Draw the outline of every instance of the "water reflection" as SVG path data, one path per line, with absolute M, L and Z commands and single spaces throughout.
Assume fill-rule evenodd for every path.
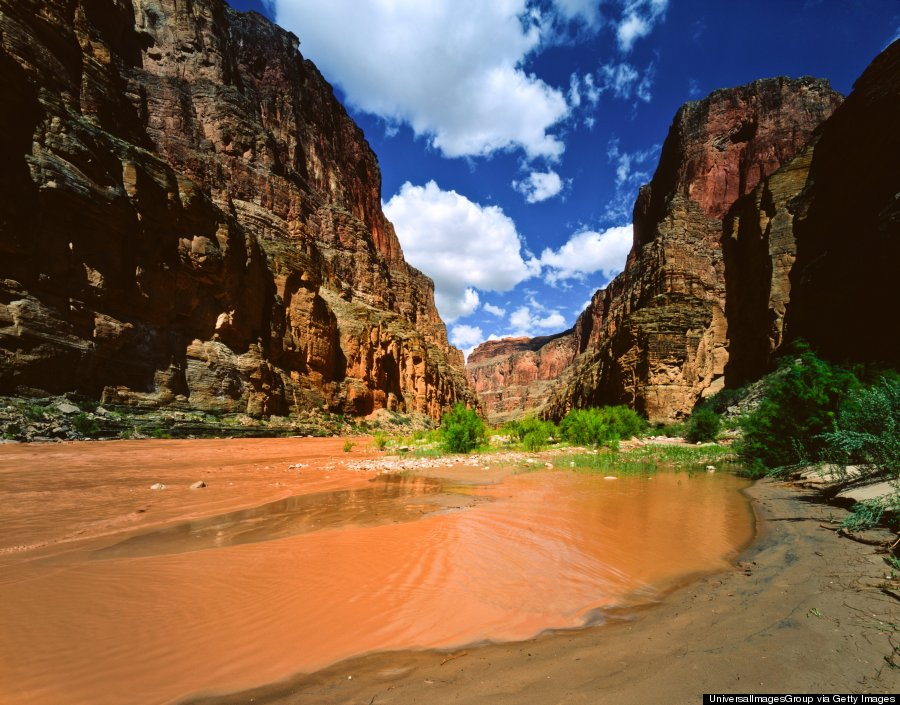
M 519 640 L 547 631 L 601 623 L 610 609 L 655 599 L 660 591 L 690 575 L 724 568 L 752 533 L 752 514 L 737 490 L 747 483 L 725 474 L 663 472 L 607 480 L 599 475 L 538 471 L 452 495 L 439 480 L 409 477 L 382 479 L 365 487 L 306 495 L 198 520 L 186 521 L 106 546 L 97 537 L 93 554 L 68 553 L 56 564 L 0 565 L 0 704 L 103 705 L 171 703 L 203 691 L 235 691 L 271 682 L 367 651 L 456 646 L 487 640 Z
M 296 496 L 247 509 L 180 523 L 154 531 L 134 536 L 93 553 L 94 558 L 134 557 L 202 550 L 271 540 L 339 527 L 362 527 L 391 522 L 409 521 L 442 508 L 437 496 L 443 491 L 442 483 L 436 479 L 394 475 L 375 478 L 369 487 Z

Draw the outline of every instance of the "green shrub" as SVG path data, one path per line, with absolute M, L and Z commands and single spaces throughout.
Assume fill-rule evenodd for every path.
M 853 391 L 842 404 L 834 430 L 823 433 L 821 439 L 825 446 L 824 455 L 826 459 L 842 464 L 872 464 L 882 473 L 900 475 L 900 378 L 896 374 L 883 377 L 871 386 Z
M 85 436 L 90 437 L 96 435 L 101 431 L 97 421 L 84 413 L 79 413 L 74 416 L 72 420 L 72 424 L 76 431 Z
M 721 428 L 721 418 L 717 413 L 708 408 L 700 407 L 692 414 L 687 423 L 685 439 L 693 443 L 714 441 Z
M 756 409 L 742 421 L 743 438 L 738 449 L 752 472 L 776 468 L 819 458 L 825 445 L 821 434 L 833 430 L 840 401 L 858 386 L 858 380 L 849 372 L 820 359 L 805 348 L 798 357 L 786 360 L 772 377 L 764 398 Z
M 522 440 L 523 449 L 529 452 L 535 452 L 543 449 L 548 441 L 549 435 L 545 429 L 541 428 L 537 428 L 525 434 Z
M 45 411 L 44 407 L 36 403 L 29 403 L 24 406 L 23 412 L 27 419 L 33 421 L 45 421 Z
M 474 410 L 468 408 L 461 403 L 457 403 L 452 410 L 444 415 L 441 424 L 441 432 L 443 443 L 449 452 L 460 453 L 468 453 L 485 442 L 486 432 L 485 425 Z
M 349 439 L 344 441 L 342 448 L 344 453 L 350 453 L 354 447 L 355 443 Z
M 855 504 L 848 515 L 841 523 L 841 528 L 850 531 L 860 531 L 871 528 L 882 523 L 892 526 L 897 525 L 897 512 L 900 507 L 900 494 L 893 494 L 862 501 Z M 890 518 L 885 517 L 885 512 L 889 513 Z
M 374 434 L 373 439 L 373 443 L 375 447 L 378 451 L 383 451 L 386 447 L 388 440 L 386 435 L 383 431 L 379 431 Z
M 557 428 L 552 422 L 539 420 L 533 417 L 527 417 L 522 420 L 511 422 L 505 426 L 506 432 L 521 442 L 524 449 L 531 452 L 543 449 L 551 437 L 556 434 Z
M 593 445 L 608 445 L 622 439 L 630 438 L 641 433 L 645 425 L 644 421 L 636 412 L 625 406 L 614 406 L 570 411 L 560 424 L 559 431 L 563 438 L 573 444 L 586 446 Z
M 677 421 L 669 424 L 657 424 L 656 426 L 645 429 L 645 435 L 652 436 L 679 437 L 684 438 L 687 432 L 687 427 L 685 421 Z

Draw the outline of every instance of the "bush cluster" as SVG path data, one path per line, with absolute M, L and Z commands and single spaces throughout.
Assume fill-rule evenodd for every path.
M 504 432 L 518 440 L 526 451 L 533 452 L 543 449 L 552 437 L 556 435 L 557 430 L 555 424 L 532 417 L 527 417 L 524 419 L 510 422 L 504 426 Z
M 784 361 L 769 379 L 765 395 L 758 407 L 741 421 L 743 438 L 738 447 L 741 456 L 751 473 L 756 474 L 802 463 L 829 462 L 845 465 L 868 465 L 872 474 L 900 475 L 900 375 L 892 371 L 862 380 L 852 371 L 819 358 L 804 345 L 796 353 Z
M 742 456 L 754 472 L 820 459 L 826 444 L 823 434 L 833 430 L 841 402 L 860 385 L 851 372 L 822 360 L 807 348 L 798 355 L 785 360 L 770 380 L 765 396 L 757 408 L 742 421 L 743 439 L 739 448 Z
M 468 453 L 484 443 L 486 438 L 486 431 L 484 423 L 473 409 L 469 409 L 465 405 L 458 403 L 447 413 L 442 417 L 441 430 L 444 445 L 448 451 L 456 453 Z
M 708 442 L 715 440 L 721 428 L 721 417 L 713 409 L 702 406 L 695 411 L 689 418 L 686 425 L 685 439 L 691 443 Z
M 381 451 L 385 450 L 387 445 L 388 439 L 386 435 L 383 431 L 377 431 L 373 436 L 373 444 L 377 450 Z
M 884 376 L 870 386 L 854 390 L 840 406 L 837 419 L 832 430 L 822 433 L 820 439 L 824 447 L 822 459 L 842 464 L 865 464 L 873 466 L 875 470 L 883 474 L 900 475 L 900 376 L 894 373 Z
M 596 408 L 571 410 L 560 423 L 559 432 L 565 440 L 573 444 L 587 446 L 611 445 L 622 439 L 627 439 L 640 434 L 645 426 L 644 419 L 626 405 Z

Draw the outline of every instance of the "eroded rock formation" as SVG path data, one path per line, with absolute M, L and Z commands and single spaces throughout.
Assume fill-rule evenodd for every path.
M 575 328 L 589 328 L 576 345 L 579 354 L 557 381 L 542 413 L 558 419 L 570 408 L 606 404 L 628 404 L 654 421 L 668 421 L 689 414 L 699 397 L 723 388 L 729 355 L 729 325 L 726 313 L 726 265 L 723 253 L 723 228 L 733 205 L 801 151 L 815 130 L 841 104 L 841 97 L 822 80 L 777 78 L 757 81 L 742 87 L 716 91 L 704 100 L 686 104 L 677 113 L 662 150 L 660 162 L 651 183 L 642 187 L 634 209 L 634 243 L 623 272 L 597 294 Z
M 900 261 L 900 176 L 895 164 L 900 157 L 900 139 L 896 127 L 900 118 L 900 42 L 896 42 L 878 57 L 855 84 L 854 90 L 794 159 L 763 181 L 753 193 L 737 202 L 726 220 L 724 236 L 730 355 L 725 375 L 729 386 L 738 386 L 761 376 L 771 368 L 774 355 L 786 341 L 804 338 L 820 355 L 838 362 L 872 362 L 897 366 L 900 361 L 900 339 L 886 322 L 885 312 L 900 308 L 900 294 L 892 279 Z
M 466 366 L 469 383 L 475 391 L 483 410 L 490 421 L 498 424 L 530 414 L 540 415 L 557 386 L 560 378 L 580 355 L 590 347 L 597 345 L 601 335 L 604 307 L 604 291 L 597 291 L 590 304 L 577 320 L 573 328 L 555 335 L 532 338 L 522 337 L 488 341 L 478 346 L 469 356 Z
M 469 356 L 466 367 L 469 383 L 475 391 L 489 421 L 496 424 L 520 417 L 543 407 L 551 392 L 552 385 L 566 367 L 572 363 L 577 351 L 573 329 L 556 335 L 532 338 L 520 337 L 482 343 Z
M 894 274 L 900 261 L 900 132 L 900 42 L 896 42 L 874 60 L 845 102 L 824 83 L 810 79 L 765 81 L 730 91 L 718 91 L 699 104 L 687 104 L 677 116 L 652 183 L 642 189 L 635 207 L 635 242 L 624 272 L 604 291 L 603 334 L 561 375 L 545 413 L 558 418 L 570 407 L 604 403 L 629 403 L 659 422 L 688 414 L 700 396 L 757 379 L 772 367 L 774 355 L 791 339 L 804 338 L 823 356 L 839 362 L 900 363 L 900 338 L 893 329 L 891 315 L 900 305 Z
M 900 71 L 900 41 L 896 41 L 873 61 L 856 83 L 846 101 L 823 126 L 809 165 L 809 178 L 795 205 L 796 262 L 790 274 L 792 294 L 785 321 L 785 338 L 805 338 L 823 355 L 836 361 L 880 363 L 900 367 L 900 333 L 897 329 L 900 291 L 896 277 L 900 266 Z
M 236 13 L 219 0 L 0 0 L 0 241 L 0 394 L 79 392 L 118 402 L 269 414 L 319 406 L 361 415 L 381 407 L 439 415 L 452 401 L 470 399 L 459 351 L 451 347 L 434 305 L 432 282 L 405 262 L 395 232 L 380 210 L 380 170 L 366 141 L 313 64 L 298 54 L 298 39 L 254 13 Z
M 606 289 L 603 324 L 599 344 L 583 355 L 571 379 L 551 403 L 551 414 L 561 415 L 569 405 L 583 406 L 604 402 L 629 404 L 655 421 L 668 421 L 689 413 L 700 395 L 712 393 L 723 387 L 728 353 L 725 270 L 722 248 L 723 218 L 737 199 L 752 191 L 759 182 L 797 154 L 820 123 L 838 106 L 842 98 L 822 80 L 780 78 L 757 81 L 739 88 L 716 91 L 702 101 L 686 104 L 676 114 L 651 183 L 642 187 L 634 208 L 634 244 L 623 272 Z

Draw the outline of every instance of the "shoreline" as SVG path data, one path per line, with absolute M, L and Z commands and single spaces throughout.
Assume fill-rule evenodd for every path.
M 900 686 L 900 602 L 880 589 L 890 569 L 873 547 L 843 538 L 826 525 L 847 511 L 819 502 L 814 491 L 764 478 L 746 489 L 757 522 L 755 539 L 740 553 L 733 569 L 699 578 L 667 593 L 659 603 L 611 616 L 604 625 L 542 635 L 528 641 L 470 646 L 453 651 L 404 651 L 371 653 L 307 674 L 239 693 L 198 697 L 181 702 L 185 705 L 264 705 L 358 703 L 365 705 L 434 702 L 477 703 L 595 703 L 600 698 L 625 705 L 654 702 L 696 704 L 703 693 L 727 692 L 738 693 L 897 693 Z

